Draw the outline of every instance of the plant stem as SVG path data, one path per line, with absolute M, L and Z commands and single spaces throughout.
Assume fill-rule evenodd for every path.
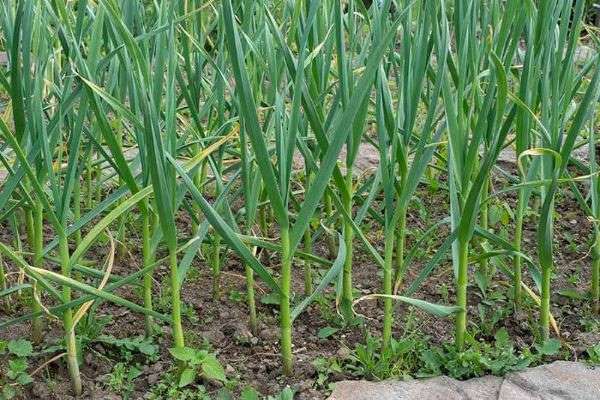
M 121 259 L 126 255 L 127 249 L 125 244 L 126 228 L 125 226 L 127 221 L 126 218 L 126 214 L 122 214 L 119 218 L 118 223 L 118 237 L 117 241 L 118 251 L 118 258 Z M 123 147 L 123 143 L 124 135 L 122 119 L 118 118 L 115 120 L 116 126 L 115 130 L 116 134 L 116 139 L 118 143 L 118 147 L 122 149 Z M 119 174 L 118 185 L 122 186 L 124 182 Z M 121 203 L 120 200 L 117 205 Z
M 81 217 L 81 183 L 79 177 L 74 180 L 73 201 L 73 213 L 74 221 L 78 221 Z M 75 245 L 77 246 L 81 243 L 82 237 L 80 228 L 75 231 Z
M 352 308 L 353 295 L 352 290 L 352 263 L 353 253 L 352 249 L 353 237 L 353 229 L 350 221 L 346 220 L 344 222 L 344 241 L 346 248 L 346 257 L 344 262 L 342 282 L 342 296 L 340 306 L 342 316 L 347 320 L 351 319 L 353 315 Z M 352 174 L 350 170 L 348 170 L 345 178 L 346 188 L 346 192 L 343 197 L 343 205 L 349 215 L 352 216 Z
M 404 272 L 404 262 L 405 244 L 406 236 L 405 232 L 406 228 L 406 207 L 401 207 L 400 214 L 398 220 L 396 246 L 396 269 L 394 275 L 394 280 L 396 289 L 400 287 Z M 399 168 L 399 179 L 397 185 L 398 194 L 400 194 L 406 182 L 406 170 L 403 168 Z M 387 229 L 394 229 L 392 226 Z
M 100 163 L 98 163 L 95 168 L 95 184 L 96 182 L 95 189 L 96 203 L 100 203 L 102 199 L 102 172 Z
M 461 352 L 464 346 L 467 321 L 467 295 L 468 273 L 468 252 L 469 248 L 467 239 L 463 238 L 458 238 L 459 253 L 458 258 L 458 269 L 456 303 L 461 309 L 456 315 L 455 328 L 455 344 L 458 350 Z
M 24 223 L 26 230 L 27 241 L 30 250 L 33 250 L 35 238 L 34 240 L 34 223 L 33 212 L 32 207 L 29 207 L 24 210 L 23 218 L 24 218 L 23 224 Z M 18 282 L 19 284 L 23 283 L 25 275 L 23 271 L 19 269 L 19 273 Z M 23 291 L 19 290 L 17 295 L 21 296 Z M 33 255 L 31 258 L 33 264 Z
M 255 301 L 254 284 L 254 274 L 253 270 L 249 266 L 245 265 L 245 271 L 247 287 L 247 291 L 246 296 L 249 315 L 249 324 L 250 330 L 254 336 L 258 333 L 257 328 L 257 318 Z
M 288 227 L 281 227 L 281 234 L 282 255 L 281 278 L 280 286 L 282 294 L 280 301 L 280 339 L 281 353 L 283 368 L 283 373 L 287 376 L 291 376 L 293 371 L 292 350 L 292 339 L 290 307 L 290 297 L 291 275 L 292 258 L 289 229 Z
M 26 230 L 26 234 L 28 243 L 31 249 L 34 247 L 34 223 L 33 208 L 34 206 L 25 209 L 24 218 L 24 223 Z
M 549 337 L 550 313 L 550 300 L 551 278 L 553 267 L 553 251 L 552 247 L 553 239 L 553 234 L 554 190 L 550 187 L 542 186 L 540 199 L 540 223 L 538 229 L 538 257 L 541 273 L 540 317 L 541 340 L 543 344 Z M 542 158 L 542 178 L 550 178 L 554 172 L 553 160 L 546 156 Z
M 21 212 L 13 213 L 11 220 L 10 218 L 10 223 L 12 231 L 13 240 L 14 246 L 19 252 L 23 252 L 22 246 L 21 239 L 20 241 L 19 219 L 24 218 L 23 214 Z M 16 292 L 16 297 L 19 298 L 21 297 L 21 292 L 20 290 Z M 22 282 L 21 276 L 22 272 L 19 272 L 18 283 Z M 12 308 L 12 304 L 10 303 L 7 305 Z
M 336 245 L 335 238 L 333 232 L 333 224 L 330 224 L 331 231 L 326 233 L 326 242 L 330 258 L 334 258 L 336 254 Z M 326 191 L 324 195 L 325 218 L 328 220 L 333 216 L 333 208 L 332 201 L 330 193 Z
M 489 177 L 485 179 L 481 189 L 481 195 L 480 218 L 480 225 L 482 230 L 487 231 L 489 227 L 488 199 L 489 195 L 490 180 Z M 488 262 L 488 258 L 485 257 L 481 259 L 479 264 L 480 270 L 486 280 L 486 286 L 490 278 L 490 274 Z M 485 243 L 485 238 L 481 241 Z
M 181 348 L 185 347 L 181 318 L 180 286 L 178 280 L 178 265 L 177 259 L 176 246 L 169 249 L 170 277 L 172 301 L 172 326 L 174 346 L 176 348 Z
M 93 152 L 90 152 L 89 156 L 86 161 L 86 170 L 85 181 L 86 191 L 85 206 L 88 210 L 92 208 L 93 188 L 92 184 L 93 178 L 92 179 L 93 173 L 93 165 L 92 167 Z
M 267 236 L 268 230 L 266 218 L 266 205 L 264 205 L 259 208 L 258 213 L 258 221 L 261 233 L 263 236 Z
M 63 322 L 65 334 L 65 339 L 67 354 L 67 364 L 73 390 L 76 396 L 82 395 L 82 385 L 77 356 L 77 347 L 73 321 L 72 308 L 67 308 L 63 314 Z M 69 256 L 68 237 L 63 234 L 59 234 L 59 248 L 61 263 L 61 274 L 66 277 L 71 277 L 71 268 Z M 62 290 L 63 303 L 67 303 L 71 301 L 71 288 L 64 284 Z
M 0 290 L 2 290 L 6 289 L 6 272 L 5 272 L 3 259 L 1 253 L 0 255 Z
M 0 290 L 5 290 L 7 286 L 6 283 L 6 273 L 4 268 L 4 264 L 2 256 L 0 254 Z M 1 299 L 0 304 L 0 305 L 4 305 L 8 312 L 10 301 L 10 295 Z M 6 303 L 3 302 L 6 301 Z
M 406 208 L 402 208 L 404 209 L 400 212 L 400 216 L 398 222 L 398 226 L 396 246 L 396 268 L 394 281 L 396 282 L 396 287 L 399 287 L 403 278 L 404 270 L 404 260 L 405 244 L 406 236 L 405 232 L 406 228 Z
M 551 265 L 550 268 L 542 266 L 541 298 L 540 311 L 540 324 L 541 328 L 542 342 L 544 342 L 549 339 L 550 303 L 550 286 L 552 270 Z
M 221 239 L 219 235 L 215 232 L 214 234 L 212 247 L 211 258 L 211 262 L 213 274 L 213 289 L 212 287 L 213 295 L 213 299 L 219 301 L 221 294 L 221 286 L 220 279 L 221 281 L 220 258 L 220 247 Z
M 267 215 L 267 210 L 268 204 L 266 203 L 258 208 L 258 215 L 257 215 L 259 227 L 262 235 L 267 238 L 268 234 Z M 260 202 L 264 202 L 267 198 L 266 190 L 263 188 L 259 197 Z
M 313 281 L 312 266 L 309 260 L 305 260 L 303 264 L 304 264 L 304 292 L 305 296 L 309 296 L 313 291 Z M 309 254 L 312 254 L 312 239 L 310 230 L 309 226 L 304 233 L 304 251 Z
M 151 227 L 152 221 L 150 220 L 148 206 L 148 200 L 144 198 L 142 206 L 140 209 L 142 216 L 142 244 L 143 264 L 143 268 L 151 264 L 153 261 L 151 246 Z M 149 310 L 153 310 L 152 291 L 153 282 L 152 279 L 152 272 L 147 272 L 143 278 L 143 295 L 144 307 Z M 153 318 L 149 315 L 145 315 L 145 333 L 146 337 L 151 337 L 153 333 Z
M 392 295 L 392 270 L 394 247 L 394 228 L 388 228 L 385 237 L 385 248 L 383 272 L 383 290 L 385 295 Z M 391 341 L 391 331 L 393 320 L 393 308 L 392 299 L 386 297 L 384 300 L 384 315 L 382 337 L 382 351 L 385 351 L 388 347 Z
M 522 240 L 522 233 L 523 227 L 525 194 L 523 189 L 519 190 L 515 231 L 513 245 L 517 252 L 521 252 Z M 514 264 L 513 289 L 514 293 L 513 297 L 514 309 L 518 311 L 522 300 L 522 290 L 521 286 L 522 278 L 522 258 L 517 254 L 514 259 Z
M 43 268 L 43 207 L 41 201 L 35 201 L 33 213 L 33 266 L 37 268 Z M 37 285 L 37 282 L 33 281 L 32 287 L 34 295 L 32 301 L 32 311 L 34 315 L 32 322 L 32 341 L 39 344 L 42 340 L 42 332 L 43 328 L 42 323 L 43 322 L 41 317 L 37 315 L 42 309 L 41 305 L 36 296 L 41 297 L 40 289 Z
M 304 260 L 303 264 L 304 266 L 304 292 L 305 296 L 309 296 L 313 291 L 313 280 L 312 265 L 309 260 Z M 304 233 L 303 239 L 304 243 L 304 251 L 309 254 L 313 253 L 312 242 L 311 225 L 310 223 Z M 313 180 L 313 176 L 312 172 L 308 171 L 306 175 L 306 185 L 307 189 L 311 185 Z
M 594 246 L 593 257 L 591 284 L 591 294 L 593 306 L 593 311 L 596 313 L 600 313 L 600 232 L 597 228 L 595 231 L 595 242 Z
M 198 171 L 193 176 L 194 183 L 197 189 L 201 192 L 207 175 L 207 162 L 203 161 Z M 202 214 L 200 207 L 196 204 L 194 204 L 193 209 L 195 213 L 199 218 L 199 222 Z M 196 232 L 198 228 L 198 224 L 193 220 L 192 227 L 193 232 Z M 197 153 L 201 152 L 201 147 L 197 145 L 196 152 Z

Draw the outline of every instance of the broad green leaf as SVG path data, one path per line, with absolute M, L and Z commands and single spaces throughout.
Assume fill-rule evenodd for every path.
M 240 396 L 240 400 L 260 400 L 260 395 L 256 390 L 251 387 L 245 387 Z
M 7 347 L 10 353 L 11 353 L 18 357 L 27 357 L 31 355 L 33 351 L 33 347 L 30 341 L 23 339 L 15 339 L 17 340 L 12 340 L 8 342 L 8 346 Z
M 187 368 L 182 371 L 179 379 L 178 386 L 181 388 L 186 386 L 194 382 L 196 378 L 196 373 L 195 369 L 191 368 Z
M 194 360 L 196 356 L 195 350 L 192 348 L 186 347 L 182 347 L 184 348 L 169 348 L 170 353 L 175 359 L 188 362 Z
M 215 380 L 223 382 L 226 381 L 225 371 L 224 370 L 220 363 L 214 355 L 208 354 L 202 362 L 201 366 L 203 374 L 206 378 Z

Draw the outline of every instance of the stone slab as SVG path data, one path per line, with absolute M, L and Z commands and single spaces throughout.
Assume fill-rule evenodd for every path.
M 600 367 L 594 368 L 582 363 L 558 361 L 551 364 L 528 369 L 501 377 L 489 376 L 463 381 L 459 381 L 445 376 L 427 379 L 404 381 L 386 381 L 382 382 L 348 381 L 338 382 L 329 400 L 600 400 Z

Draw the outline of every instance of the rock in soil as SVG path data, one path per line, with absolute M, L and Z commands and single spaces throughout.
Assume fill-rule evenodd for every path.
M 528 369 L 507 375 L 503 378 L 490 376 L 463 381 L 459 381 L 445 376 L 428 379 L 399 382 L 395 381 L 386 381 L 377 383 L 361 381 L 345 381 L 337 383 L 335 389 L 328 400 L 410 400 L 414 399 L 425 400 L 582 400 L 600 400 L 600 368 L 594 368 L 581 363 L 558 361 L 551 364 Z

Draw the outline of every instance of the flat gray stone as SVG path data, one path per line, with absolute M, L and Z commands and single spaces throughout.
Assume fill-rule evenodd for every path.
M 592 368 L 584 364 L 572 362 L 558 361 L 551 364 L 529 369 L 508 375 L 504 380 L 500 388 L 499 399 L 509 399 L 571 400 L 600 400 L 600 368 Z
M 444 376 L 434 378 L 405 381 L 386 381 L 377 383 L 361 381 L 345 381 L 336 383 L 336 387 L 329 400 L 403 400 L 407 399 L 430 400 L 478 400 L 497 399 L 498 392 L 503 378 L 488 376 L 463 382 Z
M 329 400 L 490 400 L 600 400 L 600 368 L 593 368 L 581 363 L 558 361 L 551 364 L 528 369 L 520 372 L 509 374 L 505 377 L 486 376 L 465 381 L 459 381 L 445 376 L 436 378 L 402 381 L 386 381 L 382 382 L 350 381 L 338 382 Z

